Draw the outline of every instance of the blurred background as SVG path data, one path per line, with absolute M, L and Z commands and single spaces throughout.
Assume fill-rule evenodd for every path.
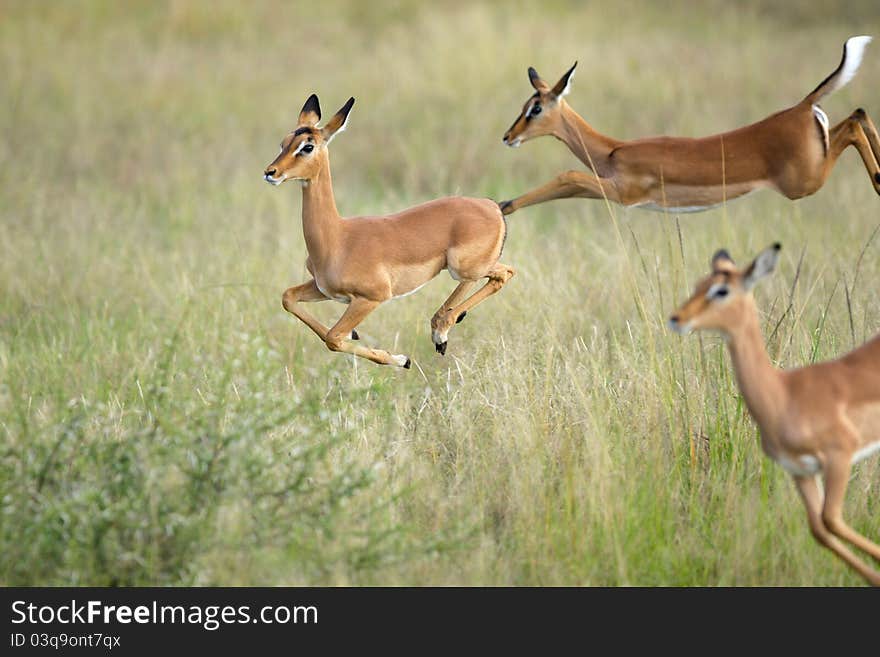
M 835 68 L 848 36 L 880 33 L 880 5 L 874 1 L 535 2 L 15 2 L 0 3 L 0 436 L 0 582 L 9 585 L 253 584 L 848 585 L 861 582 L 813 541 L 791 480 L 763 456 L 719 338 L 668 335 L 663 323 L 722 246 L 743 262 L 777 239 L 785 246 L 778 271 L 757 294 L 771 357 L 784 368 L 833 357 L 860 343 L 880 328 L 880 202 L 854 149 L 846 151 L 823 190 L 795 203 L 767 191 L 711 211 L 678 217 L 577 200 L 551 202 L 512 214 L 504 261 L 519 271 L 513 282 L 452 331 L 446 358 L 434 354 L 428 320 L 454 285 L 444 273 L 417 294 L 383 306 L 358 328 L 366 343 L 412 356 L 415 368 L 399 372 L 330 352 L 279 304 L 283 289 L 306 280 L 298 185 L 271 188 L 261 177 L 310 92 L 319 94 L 325 118 L 354 96 L 348 129 L 330 147 L 336 201 L 343 215 L 385 213 L 450 193 L 508 199 L 581 164 L 557 140 L 542 139 L 508 150 L 500 139 L 530 93 L 528 65 L 553 82 L 578 59 L 569 102 L 596 130 L 623 139 L 659 134 L 701 136 L 738 127 L 798 102 Z M 860 105 L 880 116 L 880 43 L 873 43 L 855 80 L 822 104 L 834 124 Z M 856 530 L 880 537 L 880 469 L 871 461 L 856 469 L 845 512 Z M 331 324 L 343 308 L 328 301 L 313 309 Z

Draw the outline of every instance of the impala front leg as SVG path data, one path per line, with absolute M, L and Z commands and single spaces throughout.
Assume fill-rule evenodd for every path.
M 822 495 L 815 477 L 809 476 L 795 476 L 795 481 L 802 499 L 806 508 L 811 532 L 814 537 L 819 543 L 833 552 L 855 570 L 873 586 L 880 586 L 880 576 L 854 554 L 834 536 L 823 520 L 823 502 Z
M 851 458 L 849 454 L 843 453 L 829 458 L 825 473 L 826 492 L 822 514 L 824 523 L 832 533 L 880 561 L 880 546 L 852 529 L 844 520 L 842 514 L 845 494 L 851 472 Z M 880 574 L 875 573 L 876 577 L 874 583 L 880 582 Z
M 328 328 L 321 323 L 312 315 L 298 306 L 298 302 L 315 302 L 328 300 L 326 296 L 320 292 L 314 279 L 301 285 L 289 288 L 282 294 L 282 304 L 285 310 L 294 315 L 309 327 L 321 340 L 325 340 Z
M 353 344 L 346 340 L 350 335 L 355 334 L 354 329 L 359 323 L 382 303 L 361 298 L 355 298 L 350 302 L 342 316 L 332 328 L 326 334 L 325 342 L 328 348 L 332 351 L 348 353 L 367 359 L 379 364 L 394 365 L 408 369 L 412 366 L 410 359 L 404 355 L 394 355 L 384 350 L 374 349 Z
M 591 173 L 576 171 L 567 171 L 549 182 L 514 199 L 500 202 L 499 206 L 503 214 L 507 215 L 521 208 L 551 200 L 565 198 L 582 198 L 601 199 L 606 198 L 611 201 L 620 202 L 616 186 L 610 178 L 600 178 Z

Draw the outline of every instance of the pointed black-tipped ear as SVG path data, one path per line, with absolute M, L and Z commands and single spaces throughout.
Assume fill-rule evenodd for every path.
M 549 86 L 544 81 L 533 67 L 528 67 L 528 74 L 531 85 L 539 92 L 545 92 L 549 90 Z
M 735 268 L 735 263 L 734 261 L 726 249 L 719 249 L 713 256 L 710 263 L 713 271 L 720 271 L 726 269 L 731 269 Z
M 303 106 L 298 119 L 298 126 L 314 126 L 320 121 L 321 115 L 320 106 L 318 98 L 315 94 L 311 94 Z
M 578 62 L 576 60 L 573 65 L 560 79 L 556 84 L 551 91 L 557 97 L 563 97 L 570 91 L 570 87 L 574 72 Z
M 321 131 L 326 143 L 328 143 L 333 139 L 335 135 L 345 130 L 349 113 L 354 105 L 355 100 L 352 96 L 345 104 L 327 123 Z
M 745 272 L 743 278 L 743 284 L 746 290 L 750 290 L 757 282 L 774 271 L 778 261 L 781 244 L 777 242 L 767 248 L 758 255 Z

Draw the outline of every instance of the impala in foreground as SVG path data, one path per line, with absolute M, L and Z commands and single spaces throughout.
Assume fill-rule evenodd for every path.
M 446 353 L 448 331 L 473 307 L 501 289 L 514 274 L 514 269 L 498 262 L 506 234 L 506 223 L 497 205 L 492 200 L 455 197 L 437 199 L 387 216 L 341 217 L 336 208 L 331 181 L 328 144 L 345 126 L 354 101 L 353 97 L 321 128 L 316 127 L 321 117 L 318 97 L 312 94 L 302 108 L 296 128 L 282 140 L 279 154 L 264 171 L 264 179 L 275 186 L 292 179 L 302 182 L 302 227 L 308 254 L 306 267 L 313 278 L 304 284 L 286 289 L 281 300 L 284 308 L 307 325 L 333 351 L 349 353 L 378 363 L 409 368 L 412 362 L 408 357 L 351 343 L 358 338 L 355 327 L 383 302 L 415 292 L 445 268 L 459 284 L 432 318 L 432 339 L 439 354 Z M 301 302 L 324 301 L 328 298 L 348 305 L 335 326 L 328 328 L 300 306 Z M 468 293 L 482 277 L 488 282 L 468 298 Z
M 842 541 L 846 541 L 880 561 L 880 546 L 853 530 L 843 519 L 844 498 L 853 464 L 880 450 L 880 334 L 839 359 L 790 370 L 778 370 L 770 362 L 760 330 L 757 308 L 751 291 L 755 284 L 775 268 L 780 247 L 777 243 L 764 251 L 745 269 L 739 269 L 725 250 L 717 251 L 711 262 L 712 272 L 698 283 L 692 296 L 669 319 L 670 328 L 684 335 L 694 330 L 718 330 L 726 337 L 738 385 L 749 410 L 759 427 L 763 451 L 792 475 L 806 507 L 810 529 L 817 541 L 835 553 L 874 586 L 880 586 L 880 574 L 855 555 Z M 819 475 L 824 478 L 824 493 L 818 481 Z

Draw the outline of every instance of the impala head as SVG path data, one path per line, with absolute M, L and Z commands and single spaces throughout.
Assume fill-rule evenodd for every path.
M 528 72 L 530 82 L 535 90 L 534 94 L 527 99 L 520 114 L 505 134 L 502 142 L 509 147 L 517 147 L 523 142 L 536 137 L 552 134 L 559 121 L 562 99 L 569 91 L 572 79 L 577 62 L 572 66 L 552 88 L 541 78 L 534 68 L 529 67 Z
M 744 269 L 739 269 L 725 250 L 719 250 L 713 257 L 711 262 L 712 272 L 698 283 L 693 294 L 670 318 L 668 324 L 670 329 L 683 335 L 699 329 L 712 329 L 724 331 L 732 325 L 736 324 L 748 309 L 745 305 L 751 297 L 751 291 L 755 284 L 775 269 L 781 247 L 780 243 L 775 243 L 760 253 L 750 265 Z
M 300 113 L 296 128 L 281 141 L 279 154 L 264 170 L 264 179 L 274 185 L 279 185 L 286 180 L 296 180 L 307 181 L 313 178 L 321 167 L 327 160 L 327 146 L 334 136 L 345 129 L 348 115 L 354 103 L 354 98 L 350 98 L 345 104 L 326 124 L 323 128 L 318 128 L 317 124 L 321 118 L 320 105 L 316 95 L 312 94 L 305 103 Z

